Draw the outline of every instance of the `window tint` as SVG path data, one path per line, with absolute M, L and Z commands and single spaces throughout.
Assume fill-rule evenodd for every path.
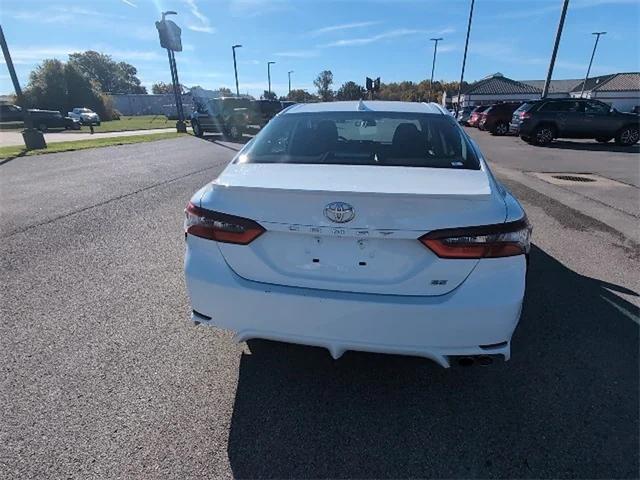
M 526 102 L 524 103 L 514 111 L 514 114 L 527 111 L 536 105 L 538 104 L 536 103 L 530 102 Z
M 257 136 L 238 161 L 253 163 L 283 163 L 369 165 L 479 169 L 479 163 L 466 136 L 449 116 L 434 114 L 371 112 L 320 112 L 282 115 L 274 118 Z
M 587 101 L 585 105 L 585 111 L 588 113 L 603 114 L 607 114 L 610 110 L 610 106 L 606 104 L 600 102 L 592 101 Z
M 548 102 L 543 105 L 538 111 L 545 112 L 580 112 L 583 108 L 581 102 L 575 101 L 564 101 L 560 102 Z

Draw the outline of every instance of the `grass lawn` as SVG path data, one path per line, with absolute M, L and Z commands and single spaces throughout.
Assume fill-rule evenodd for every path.
M 176 138 L 186 134 L 182 134 L 174 132 L 156 133 L 124 137 L 113 137 L 53 143 L 49 144 L 48 148 L 40 150 L 33 150 L 27 151 L 21 146 L 16 146 L 0 147 L 0 159 L 14 158 L 20 156 L 28 156 L 70 151 L 109 146 L 129 144 Z
M 106 132 L 132 130 L 141 130 L 165 128 L 170 128 L 175 127 L 176 120 L 168 120 L 166 116 L 162 115 L 149 115 L 145 116 L 123 116 L 118 120 L 106 121 L 102 122 L 100 126 L 94 127 L 95 132 Z M 88 130 L 89 126 L 82 126 L 83 130 Z

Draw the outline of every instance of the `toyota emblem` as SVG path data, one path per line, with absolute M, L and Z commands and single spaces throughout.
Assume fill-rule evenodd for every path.
M 355 216 L 355 212 L 353 206 L 347 203 L 343 202 L 332 202 L 325 207 L 324 211 L 324 215 L 331 221 L 337 223 L 345 223 L 351 221 Z

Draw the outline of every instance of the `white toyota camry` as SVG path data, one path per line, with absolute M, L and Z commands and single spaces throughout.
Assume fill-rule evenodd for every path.
M 509 191 L 494 178 L 479 149 L 447 111 L 435 104 L 373 101 L 295 104 L 279 114 L 235 156 L 219 177 L 194 194 L 186 209 L 185 231 L 186 241 L 185 274 L 195 322 L 234 330 L 238 341 L 259 338 L 325 347 L 335 359 L 348 350 L 424 356 L 447 368 L 453 358 L 488 363 L 494 356 L 510 357 L 510 341 L 521 314 L 531 230 L 522 207 Z

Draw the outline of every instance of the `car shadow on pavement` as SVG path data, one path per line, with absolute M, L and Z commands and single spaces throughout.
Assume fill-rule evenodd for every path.
M 587 151 L 600 151 L 632 154 L 637 155 L 640 151 L 640 145 L 636 144 L 631 146 L 619 146 L 612 142 L 605 143 L 587 142 L 577 142 L 562 140 L 555 140 L 544 147 L 548 148 Z
M 511 362 L 497 362 L 489 367 L 455 367 L 443 369 L 425 359 L 349 352 L 335 362 L 324 349 L 255 340 L 248 342 L 251 353 L 242 355 L 228 447 L 229 459 L 235 478 L 435 478 L 522 477 L 637 478 L 638 472 L 639 331 L 635 320 L 639 309 L 616 295 L 616 291 L 636 296 L 635 292 L 574 273 L 542 250 L 533 247 L 523 317 L 513 340 Z
M 241 139 L 233 140 L 226 138 L 223 134 L 209 133 L 205 133 L 203 137 L 193 137 L 202 140 L 207 141 L 231 150 L 238 151 L 242 148 L 241 146 L 249 142 L 252 138 L 251 136 L 243 135 Z

